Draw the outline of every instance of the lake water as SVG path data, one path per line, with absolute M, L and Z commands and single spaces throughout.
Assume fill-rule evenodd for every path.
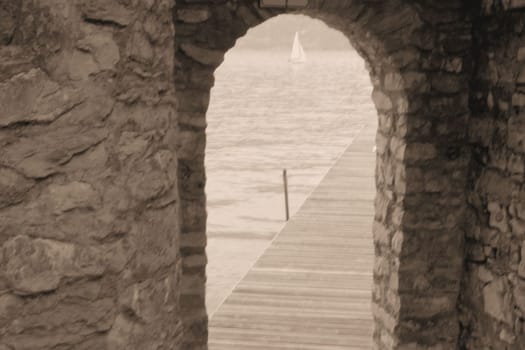
M 371 84 L 362 59 L 353 50 L 339 51 L 307 52 L 308 62 L 295 66 L 288 62 L 289 52 L 265 51 L 231 50 L 215 75 L 216 79 L 207 116 L 208 123 L 206 156 L 208 215 L 208 264 L 207 303 L 210 314 L 267 246 L 270 240 L 281 228 L 285 222 L 282 170 L 286 168 L 288 173 L 290 211 L 292 215 L 320 181 L 331 165 L 350 143 L 367 118 L 377 118 L 371 99 Z

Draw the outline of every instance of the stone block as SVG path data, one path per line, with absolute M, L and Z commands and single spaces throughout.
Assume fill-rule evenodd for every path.
M 517 178 L 519 181 L 525 172 L 525 161 L 523 155 L 513 154 L 511 154 L 508 159 L 506 169 L 509 173 Z
M 134 284 L 130 286 L 120 294 L 118 301 L 121 308 L 132 314 L 136 318 L 147 324 L 152 324 L 161 317 L 163 313 L 174 309 L 177 294 L 173 287 L 174 278 L 170 276 L 159 280 L 149 279 Z
M 373 226 L 374 243 L 387 246 L 390 246 L 391 238 L 391 234 L 390 230 L 385 227 L 385 225 L 377 221 L 374 221 Z
M 518 237 L 523 238 L 525 237 L 525 221 L 522 220 L 518 218 L 512 218 L 508 221 L 510 222 L 510 226 L 512 233 Z
M 437 157 L 438 153 L 435 145 L 430 143 L 408 143 L 406 147 L 405 160 L 410 163 L 414 163 L 415 162 L 431 160 Z
M 489 221 L 489 226 L 497 229 L 501 232 L 508 232 L 509 230 L 508 220 L 507 209 L 498 202 L 489 202 L 487 208 L 490 214 Z
M 82 51 L 91 53 L 95 62 L 98 66 L 100 70 L 106 70 L 113 69 L 120 59 L 120 53 L 119 48 L 114 39 L 112 33 L 102 32 L 89 33 L 85 38 L 83 38 L 77 42 L 77 48 L 81 49 Z
M 439 92 L 451 94 L 460 92 L 465 87 L 465 83 L 463 80 L 462 76 L 453 74 L 440 74 L 432 76 L 431 83 L 433 89 Z
M 508 331 L 506 328 L 503 328 L 500 333 L 499 336 L 500 339 L 505 342 L 509 344 L 514 344 L 516 341 L 516 336 Z
M 392 61 L 393 65 L 400 69 L 413 66 L 417 68 L 420 63 L 421 55 L 420 51 L 412 47 L 408 47 L 401 50 L 394 52 L 388 57 L 390 61 Z
M 519 107 L 521 108 L 525 107 L 525 94 L 524 94 L 517 92 L 512 95 L 512 105 L 515 107 Z
M 3 20 L 0 23 L 0 45 L 8 45 L 12 40 L 18 24 L 19 18 L 21 13 L 20 8 L 21 10 L 22 3 L 16 2 L 3 2 L 1 6 L 4 16 Z
M 518 50 L 517 56 L 517 60 L 520 62 L 525 60 L 525 47 L 520 47 Z
M 0 119 L 0 127 L 4 127 L 19 123 L 51 123 L 70 110 L 81 103 L 83 99 L 77 91 L 70 88 L 62 87 L 56 82 L 52 81 L 41 69 L 33 69 L 15 76 L 9 80 L 0 83 Z
M 413 114 L 421 111 L 424 105 L 421 99 L 415 98 L 410 98 L 406 95 L 402 95 L 395 100 L 396 109 L 395 109 L 398 114 L 401 115 Z
M 486 266 L 481 265 L 477 270 L 477 276 L 479 280 L 485 284 L 485 283 L 489 283 L 493 281 L 495 276 L 494 276 L 492 272 L 485 267 Z
M 204 248 L 206 245 L 207 237 L 205 233 L 201 232 L 192 232 L 188 233 L 182 233 L 181 236 L 180 240 L 181 248 Z
M 7 293 L 0 296 L 0 325 L 4 326 L 3 325 L 13 321 L 13 319 L 22 306 L 23 304 L 23 300 L 21 297 L 11 294 Z
M 67 75 L 71 80 L 78 81 L 84 81 L 88 79 L 91 74 L 99 73 L 102 70 L 96 62 L 95 59 L 91 53 L 78 50 L 74 50 L 71 55 L 63 56 L 64 61 L 59 63 L 67 73 Z
M 191 70 L 189 77 L 189 86 L 193 88 L 206 91 L 212 88 L 214 84 L 215 80 L 214 73 L 214 68 L 212 67 L 207 68 L 200 66 Z
M 485 168 L 477 181 L 477 185 L 490 199 L 501 201 L 502 203 L 510 201 L 510 199 L 515 188 L 513 181 L 507 176 L 503 176 L 500 172 L 493 170 L 489 168 Z
M 481 244 L 473 243 L 472 244 L 468 244 L 466 248 L 466 257 L 469 261 L 478 262 L 482 262 L 486 260 L 486 258 L 483 247 Z
M 515 9 L 524 8 L 525 6 L 525 0 L 510 0 L 509 8 L 511 9 Z
M 180 131 L 179 134 L 178 147 L 177 154 L 179 159 L 194 159 L 204 155 L 206 142 L 204 133 L 199 131 Z
M 195 274 L 193 275 L 185 275 L 182 280 L 181 289 L 181 293 L 185 295 L 198 295 L 203 294 L 205 290 L 206 279 L 203 275 Z
M 439 174 L 435 171 L 431 171 L 424 174 L 424 191 L 431 193 L 439 193 L 446 192 L 452 190 L 451 185 L 451 180 L 443 174 Z
M 204 232 L 206 225 L 206 213 L 204 200 L 200 199 L 195 200 L 182 200 L 181 206 L 182 218 L 182 223 L 181 228 L 182 232 Z
M 206 129 L 207 125 L 208 125 L 205 114 L 201 113 L 180 113 L 178 117 L 180 125 L 184 125 L 189 126 L 193 128 L 200 129 Z
M 141 222 L 136 224 L 129 236 L 129 245 L 136 251 L 131 262 L 127 265 L 133 272 L 136 279 L 145 279 L 155 275 L 159 270 L 176 272 L 180 271 L 180 254 L 178 240 L 177 227 L 179 223 L 179 214 L 177 206 L 173 203 L 162 207 L 141 211 L 142 218 Z
M 406 152 L 407 146 L 406 142 L 402 139 L 396 137 L 392 137 L 390 141 L 390 149 L 392 154 L 393 154 L 395 159 L 399 161 L 404 161 Z
M 525 242 L 522 242 L 522 245 L 520 251 L 520 262 L 518 268 L 518 276 L 522 278 L 523 279 L 525 279 Z
M 525 281 L 519 280 L 514 287 L 513 291 L 514 301 L 515 305 L 523 312 L 525 313 Z
M 146 36 L 142 31 L 136 31 L 133 32 L 133 33 L 127 44 L 126 49 L 127 56 L 131 59 L 137 62 L 141 63 L 145 65 L 150 65 L 153 61 L 155 57 L 155 53 L 154 48 Z
M 445 314 L 453 312 L 456 306 L 456 297 L 453 293 L 449 295 L 430 297 L 421 297 L 414 295 L 402 295 L 402 309 L 403 317 L 413 318 L 430 318 L 437 317 L 441 314 Z
M 99 23 L 105 23 L 112 24 L 123 27 L 130 24 L 134 17 L 133 10 L 126 7 L 123 4 L 116 0 L 87 0 L 82 2 L 81 9 L 83 15 L 85 19 Z
M 394 227 L 400 227 L 406 217 L 408 216 L 405 210 L 402 206 L 396 205 L 393 209 L 391 213 L 391 221 L 393 226 L 394 224 Z
M 238 15 L 249 28 L 253 27 L 261 23 L 261 21 L 255 14 L 255 13 L 251 11 L 249 7 L 242 5 L 238 7 L 237 12 Z
M 386 310 L 380 304 L 372 303 L 372 312 L 375 320 L 381 323 L 380 324 L 384 326 L 384 328 L 390 332 L 394 332 L 394 330 L 398 323 L 396 317 L 392 315 Z
M 461 57 L 447 57 L 442 67 L 445 71 L 458 74 L 462 72 L 463 70 L 463 58 Z
M 4 167 L 0 167 L 0 209 L 9 206 L 20 203 L 25 199 L 27 192 L 31 189 L 34 184 L 33 182 L 25 178 L 25 177 L 9 168 Z
M 391 135 L 393 131 L 393 116 L 387 113 L 378 113 L 378 131 L 386 135 Z
M 499 321 L 505 322 L 506 324 L 511 325 L 512 323 L 512 310 L 510 296 L 510 289 L 508 283 L 504 282 L 504 278 L 497 278 L 486 285 L 483 289 L 484 312 Z
M 427 76 L 423 73 L 415 72 L 407 72 L 403 74 L 404 85 L 405 89 L 411 91 L 424 92 L 428 91 L 430 86 L 427 80 Z
M 516 82 L 518 84 L 525 84 L 525 67 L 522 67 L 519 72 Z
M 385 154 L 386 150 L 387 150 L 389 143 L 390 140 L 389 137 L 383 134 L 378 132 L 376 135 L 376 148 L 377 154 L 381 155 Z
M 511 215 L 516 217 L 524 221 L 525 221 L 525 201 L 524 201 L 520 199 L 512 201 L 510 208 L 509 208 Z
M 73 126 L 71 127 L 58 128 L 32 138 L 21 138 L 15 143 L 4 148 L 0 158 L 5 160 L 4 162 L 16 169 L 28 178 L 43 178 L 55 173 L 60 169 L 61 165 L 65 164 L 78 154 L 83 152 L 98 144 L 107 137 L 107 130 L 100 128 L 92 128 L 84 131 L 82 127 Z
M 5 243 L 2 248 L 3 260 L 3 268 L 8 284 L 15 294 L 30 295 L 56 290 L 62 279 L 68 277 L 91 277 L 100 276 L 106 270 L 99 252 L 90 248 L 78 247 L 72 244 L 43 239 L 32 239 L 26 236 L 16 236 Z
M 508 123 L 508 132 L 507 136 L 508 146 L 515 151 L 521 153 L 525 153 L 525 138 L 522 136 L 525 135 L 525 115 L 521 114 L 519 115 L 510 117 Z M 524 101 L 525 104 L 525 98 Z
M 374 276 L 379 277 L 385 276 L 389 274 L 390 270 L 390 266 L 389 262 L 386 258 L 382 257 L 376 257 L 374 261 L 374 269 L 373 267 Z
M 110 349 L 117 350 L 121 350 L 138 349 L 137 345 L 140 344 L 139 339 L 144 337 L 144 327 L 130 318 L 120 313 L 116 318 L 110 331 L 107 337 L 107 344 Z
M 224 52 L 220 50 L 215 50 L 199 47 L 195 45 L 191 44 L 181 44 L 180 49 L 188 56 L 198 62 L 204 65 L 208 66 L 217 67 L 223 62 L 224 58 Z
M 193 24 L 200 23 L 207 21 L 211 16 L 210 12 L 208 8 L 203 8 L 199 9 L 183 9 L 177 10 L 177 19 L 182 22 L 187 23 Z
M 401 74 L 397 73 L 388 73 L 385 75 L 385 79 L 384 86 L 386 91 L 399 91 L 403 90 L 404 86 L 404 82 L 402 77 Z
M 207 263 L 207 258 L 205 254 L 192 254 L 194 255 L 185 256 L 183 257 L 182 262 L 184 268 L 189 268 L 191 269 L 196 268 L 205 267 Z
M 178 94 L 179 104 L 178 106 L 179 112 L 184 113 L 198 114 L 206 112 L 208 108 L 210 100 L 210 93 L 199 90 L 186 90 L 184 91 L 179 91 Z
M 54 213 L 59 214 L 75 209 L 90 209 L 92 210 L 99 206 L 101 201 L 100 197 L 93 187 L 93 186 L 87 183 L 75 181 L 67 184 L 61 185 L 54 184 L 49 186 L 48 191 L 44 197 L 45 201 L 50 204 Z
M 131 174 L 128 184 L 128 188 L 134 199 L 140 202 L 144 202 L 159 198 L 165 195 L 173 185 L 173 181 L 170 180 L 165 171 L 157 169 L 151 164 L 142 166 L 142 168 Z
M 402 253 L 404 246 L 403 244 L 404 238 L 403 232 L 399 231 L 396 231 L 392 238 L 392 244 L 391 242 L 393 252 L 399 255 Z
M 142 133 L 129 131 L 123 131 L 119 138 L 118 145 L 118 159 L 123 162 L 132 156 L 141 157 L 146 150 L 149 145 L 149 141 L 147 139 Z
M 376 107 L 379 111 L 388 111 L 392 109 L 393 105 L 391 100 L 389 96 L 379 90 L 375 89 L 374 90 L 372 94 L 372 99 Z
M 380 342 L 382 346 L 383 349 L 395 349 L 396 347 L 397 341 L 395 337 L 389 332 L 385 330 L 384 329 L 381 333 L 380 338 Z

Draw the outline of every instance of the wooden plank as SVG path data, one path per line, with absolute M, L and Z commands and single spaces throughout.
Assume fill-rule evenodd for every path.
M 373 203 L 375 192 L 374 174 L 376 157 L 372 149 L 374 144 L 376 124 L 367 125 L 329 171 L 318 186 L 273 241 L 256 263 L 210 319 L 209 332 L 209 350 L 270 350 L 275 349 L 314 350 L 371 349 L 373 325 L 371 310 L 372 271 L 374 251 L 372 241 Z

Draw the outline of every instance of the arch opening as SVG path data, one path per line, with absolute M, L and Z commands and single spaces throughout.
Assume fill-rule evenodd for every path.
M 215 72 L 215 84 L 212 90 L 207 116 L 206 172 L 207 219 L 207 279 L 206 298 L 207 310 L 210 317 L 282 229 L 285 222 L 282 170 L 287 169 L 290 197 L 290 215 L 294 215 L 355 137 L 370 122 L 375 120 L 375 109 L 370 98 L 371 90 L 369 75 L 362 59 L 350 45 L 347 38 L 340 32 L 327 27 L 322 21 L 298 14 L 281 14 L 251 29 L 226 53 L 225 60 Z M 296 31 L 307 55 L 306 62 L 296 64 L 289 62 Z M 368 164 L 356 163 L 354 167 L 369 168 L 369 188 L 373 186 L 374 160 Z M 368 209 L 370 218 L 367 233 L 371 232 L 373 208 Z M 371 254 L 372 239 L 369 233 L 369 254 Z M 372 157 L 374 151 L 371 145 L 368 150 Z M 372 267 L 370 262 L 366 268 L 371 273 Z
M 432 23 L 428 13 L 402 1 L 368 4 L 338 1 L 330 2 L 313 1 L 302 13 L 321 20 L 344 33 L 367 63 L 374 89 L 372 96 L 378 116 L 375 215 L 373 229 L 375 250 L 374 281 L 372 300 L 375 329 L 373 338 L 377 348 L 388 349 L 406 346 L 424 349 L 433 346 L 455 348 L 459 328 L 456 309 L 462 262 L 464 195 L 465 155 L 460 152 L 451 158 L 450 145 L 461 148 L 463 119 L 458 120 L 457 114 L 468 110 L 468 90 L 460 88 L 466 85 L 466 73 L 462 67 L 463 54 L 445 51 L 438 54 L 429 49 L 446 36 L 439 34 L 458 35 L 466 28 L 457 28 L 455 32 L 442 23 Z M 206 204 L 204 190 L 205 177 L 204 158 L 206 114 L 215 70 L 222 62 L 225 54 L 248 29 L 281 12 L 259 8 L 256 2 L 247 1 L 237 4 L 194 5 L 182 3 L 177 11 L 176 55 L 177 67 L 175 74 L 176 87 L 181 100 L 178 108 L 182 143 L 179 149 L 179 184 L 182 208 L 182 245 L 183 267 L 188 256 L 203 255 L 206 241 Z M 182 311 L 185 318 L 185 341 L 189 348 L 206 347 L 208 319 L 205 308 L 205 264 L 183 269 Z M 180 16 L 192 12 L 203 14 L 197 24 Z
M 137 348 L 160 347 L 196 350 L 207 349 L 208 316 L 205 307 L 206 228 L 205 163 L 206 114 L 215 70 L 227 52 L 248 29 L 282 12 L 260 8 L 255 0 L 45 1 L 35 0 L 2 6 L 6 13 L 0 24 L 0 68 L 3 114 L 0 123 L 1 154 L 0 159 L 1 260 L 0 283 L 0 348 Z M 371 1 L 345 0 L 311 0 L 302 13 L 318 18 L 345 34 L 368 64 L 374 88 L 372 96 L 378 115 L 376 197 L 373 229 L 375 254 L 372 302 L 375 327 L 373 338 L 376 349 L 455 349 L 488 345 L 519 348 L 523 341 L 522 259 L 523 209 L 520 187 L 523 179 L 523 112 L 523 5 L 518 2 L 483 2 L 412 0 Z

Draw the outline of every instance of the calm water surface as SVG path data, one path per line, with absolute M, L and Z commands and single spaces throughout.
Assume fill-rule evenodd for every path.
M 371 85 L 362 59 L 352 51 L 322 52 L 307 52 L 308 62 L 295 67 L 288 63 L 288 52 L 248 51 L 232 50 L 216 73 L 216 83 L 211 95 L 211 101 L 207 117 L 208 124 L 206 157 L 208 210 L 207 283 L 206 301 L 208 312 L 211 316 L 224 299 L 250 268 L 285 222 L 282 176 L 282 168 L 288 169 L 291 215 L 295 212 L 337 158 L 351 142 L 366 118 L 376 118 L 370 97 Z
M 216 83 L 211 95 L 211 101 L 207 117 L 208 124 L 206 157 L 208 209 L 208 232 L 211 237 L 215 235 L 257 235 L 272 236 L 282 227 L 284 216 L 282 169 L 288 168 L 291 215 L 295 212 L 307 196 L 319 182 L 330 166 L 352 140 L 365 118 L 377 118 L 370 98 L 371 86 L 363 61 L 354 51 L 308 52 L 308 63 L 292 66 L 288 61 L 288 52 L 232 50 L 216 72 Z

